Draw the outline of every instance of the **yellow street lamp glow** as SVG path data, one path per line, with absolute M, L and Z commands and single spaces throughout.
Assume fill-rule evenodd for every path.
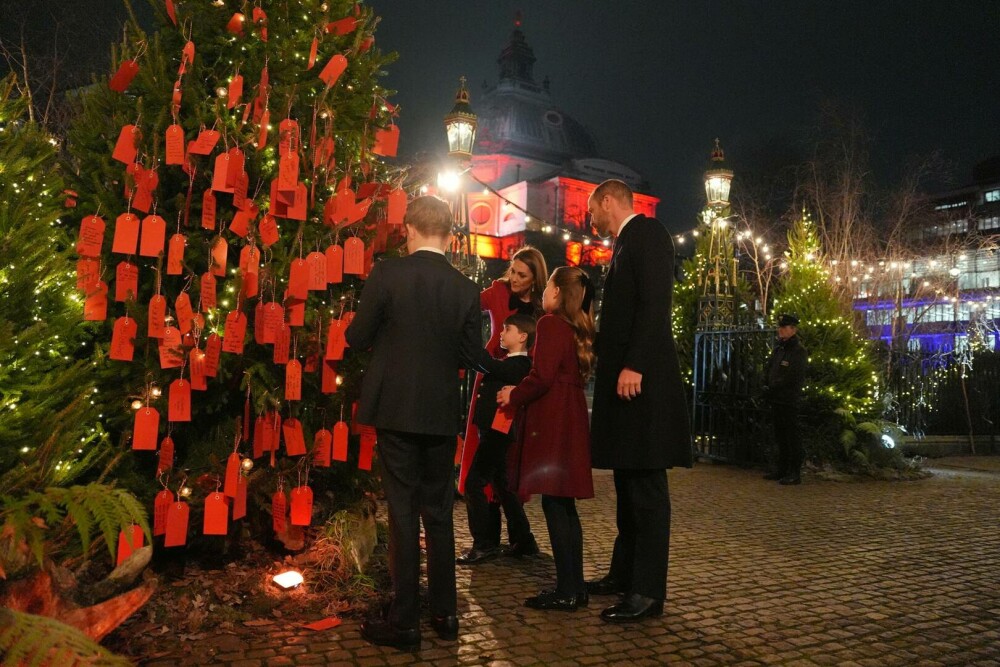
M 449 193 L 454 193 L 459 190 L 461 183 L 460 175 L 457 171 L 451 170 L 446 170 L 438 174 L 437 182 L 439 190 Z

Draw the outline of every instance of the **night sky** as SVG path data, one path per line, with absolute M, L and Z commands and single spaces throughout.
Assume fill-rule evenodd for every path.
M 807 158 L 817 133 L 823 106 L 859 113 L 871 138 L 874 183 L 890 188 L 910 162 L 937 152 L 952 166 L 952 184 L 966 184 L 975 161 L 1000 153 L 1000 3 L 995 0 L 756 0 L 752 1 L 604 0 L 371 0 L 382 19 L 376 38 L 381 49 L 399 51 L 400 59 L 389 67 L 388 85 L 400 91 L 394 100 L 401 105 L 401 156 L 446 149 L 441 118 L 450 110 L 459 75 L 468 76 L 473 103 L 497 77 L 495 61 L 511 32 L 515 10 L 524 9 L 523 31 L 537 58 L 534 75 L 539 82 L 548 74 L 555 105 L 581 122 L 593 133 L 602 156 L 623 162 L 642 173 L 661 202 L 658 215 L 677 231 L 692 226 L 703 197 L 701 178 L 714 137 L 720 137 L 739 184 Z M 64 77 L 77 85 L 89 80 L 89 70 L 107 66 L 108 43 L 118 37 L 122 6 L 117 0 L 0 0 L 0 36 L 9 40 L 23 16 L 32 47 L 43 52 L 55 35 L 50 26 L 63 19 L 59 38 L 69 57 Z

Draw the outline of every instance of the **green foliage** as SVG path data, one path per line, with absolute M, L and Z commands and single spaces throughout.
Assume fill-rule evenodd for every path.
M 0 652 L 3 656 L 3 664 L 37 667 L 56 665 L 63 667 L 126 667 L 131 664 L 127 659 L 113 655 L 77 629 L 47 617 L 19 612 L 0 608 Z
M 137 523 L 150 538 L 145 510 L 139 501 L 129 492 L 102 484 L 93 483 L 85 486 L 74 486 L 67 488 L 51 487 L 41 491 L 33 491 L 19 497 L 0 495 L 0 524 L 13 532 L 11 544 L 15 545 L 24 539 L 40 566 L 46 556 L 52 557 L 52 544 L 60 545 L 60 555 L 68 555 L 74 552 L 86 553 L 95 535 L 102 536 L 114 562 L 119 533 Z M 74 536 L 77 549 L 73 549 L 68 538 Z

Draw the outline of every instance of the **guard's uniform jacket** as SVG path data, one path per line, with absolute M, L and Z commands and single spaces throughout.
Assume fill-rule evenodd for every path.
M 792 405 L 798 403 L 804 383 L 808 356 L 797 335 L 779 343 L 775 347 L 768 361 L 767 372 L 766 376 L 767 380 L 764 394 L 766 399 L 773 404 L 787 404 Z

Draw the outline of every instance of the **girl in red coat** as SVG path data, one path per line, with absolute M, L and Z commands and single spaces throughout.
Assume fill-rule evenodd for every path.
M 511 484 L 523 496 L 540 492 L 556 569 L 556 587 L 525 600 L 524 605 L 535 609 L 572 611 L 588 603 L 583 571 L 582 530 L 574 499 L 593 498 L 588 414 L 583 384 L 593 370 L 595 359 L 592 349 L 594 330 L 592 313 L 593 285 L 585 272 L 575 267 L 560 267 L 554 271 L 545 288 L 542 300 L 546 314 L 537 323 L 533 364 L 529 375 L 515 387 L 505 387 L 498 394 L 498 405 L 525 406 L 522 440 L 515 461 Z

